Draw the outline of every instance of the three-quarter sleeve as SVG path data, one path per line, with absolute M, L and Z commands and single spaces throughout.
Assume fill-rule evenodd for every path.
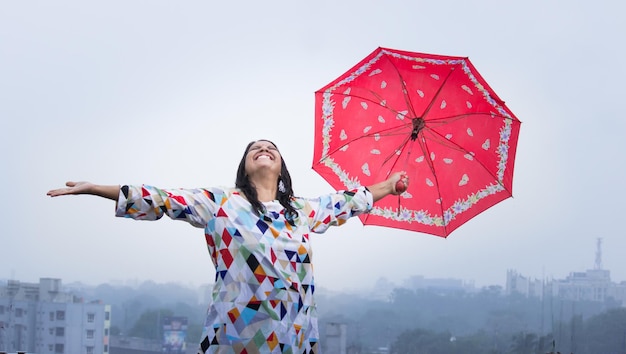
M 221 199 L 223 195 L 222 191 L 203 189 L 163 189 L 146 185 L 137 186 L 133 185 L 125 185 L 120 188 L 116 209 L 116 216 L 130 218 L 137 220 L 159 220 L 164 214 L 172 219 L 185 221 L 196 227 L 204 228 L 216 210 L 216 198 Z
M 364 187 L 360 187 L 349 191 L 341 191 L 314 199 L 306 200 L 300 207 L 308 219 L 309 226 L 312 232 L 321 233 L 325 232 L 330 226 L 338 226 L 343 224 L 350 218 L 370 211 L 373 206 L 373 197 L 370 191 Z

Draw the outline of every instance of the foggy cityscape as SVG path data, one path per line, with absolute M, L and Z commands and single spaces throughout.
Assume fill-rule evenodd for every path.
M 597 239 L 594 265 L 588 269 L 573 271 L 564 279 L 545 279 L 527 276 L 510 269 L 506 271 L 504 286 L 496 285 L 477 287 L 470 281 L 451 278 L 431 278 L 417 274 L 396 285 L 384 278 L 377 279 L 370 287 L 352 291 L 333 290 L 322 287 L 318 289 L 318 304 L 325 351 L 340 354 L 346 353 L 361 354 L 416 353 L 431 347 L 447 353 L 542 353 L 558 348 L 561 352 L 596 353 L 600 342 L 608 350 L 625 350 L 623 336 L 626 331 L 626 282 L 611 279 L 609 270 L 602 267 L 602 239 Z M 50 306 L 63 316 L 65 330 L 56 329 L 48 344 L 52 352 L 129 353 L 139 349 L 144 353 L 194 353 L 203 322 L 202 313 L 211 296 L 211 285 L 192 287 L 174 283 L 160 284 L 150 281 L 129 280 L 125 283 L 90 285 L 79 282 L 63 284 L 61 279 L 42 278 L 36 283 L 28 283 L 14 279 L 0 281 L 0 351 L 27 350 L 31 352 L 45 352 L 45 339 L 30 333 L 22 318 L 28 316 L 28 309 L 38 308 L 37 313 L 47 313 L 44 309 Z M 73 325 L 69 315 L 77 304 L 91 319 L 86 322 L 80 318 L 80 327 L 95 344 L 105 338 L 103 347 L 71 339 Z M 171 323 L 185 323 L 176 333 L 180 347 L 171 347 Z M 592 336 L 595 326 L 599 326 L 605 334 L 601 340 Z M 69 303 L 67 310 L 58 311 L 59 303 Z M 424 340 L 413 343 L 408 339 L 416 335 Z M 605 329 L 608 324 L 616 327 L 612 330 Z M 54 322 L 52 310 L 49 321 Z
M 168 218 L 152 223 L 115 217 L 116 201 L 80 196 L 50 198 L 46 192 L 73 180 L 115 185 L 128 184 L 178 188 L 233 187 L 240 158 L 247 143 L 260 138 L 274 140 L 289 168 L 296 197 L 316 197 L 335 190 L 312 170 L 315 114 L 314 93 L 376 48 L 383 47 L 469 58 L 521 123 L 511 197 L 468 221 L 446 238 L 404 230 L 364 225 L 356 219 L 312 237 L 320 341 L 325 354 L 498 353 L 626 353 L 626 238 L 620 223 L 626 193 L 625 118 L 618 104 L 623 98 L 626 67 L 618 62 L 625 55 L 626 4 L 614 1 L 553 3 L 534 0 L 504 4 L 485 0 L 436 2 L 393 0 L 382 3 L 364 0 L 296 2 L 119 1 L 0 1 L 0 179 L 5 187 L 0 238 L 0 352 L 116 354 L 159 353 L 196 353 L 216 274 L 203 230 Z M 419 176 L 411 183 L 429 183 Z

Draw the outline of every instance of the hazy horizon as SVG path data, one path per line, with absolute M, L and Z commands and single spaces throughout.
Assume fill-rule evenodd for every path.
M 371 282 L 365 282 L 356 287 L 337 289 L 325 286 L 323 282 L 317 281 L 318 288 L 323 288 L 329 290 L 345 291 L 356 290 L 366 290 L 374 288 L 380 280 L 386 280 L 398 287 L 406 286 L 408 281 L 412 279 L 419 278 L 426 280 L 444 280 L 461 281 L 463 285 L 479 289 L 490 286 L 500 286 L 506 289 L 507 271 L 512 271 L 530 280 L 542 280 L 546 281 L 557 280 L 564 280 L 573 273 L 578 272 L 584 272 L 597 269 L 595 262 L 592 266 L 585 269 L 573 270 L 561 276 L 537 276 L 529 274 L 524 274 L 515 269 L 510 268 L 504 269 L 502 281 L 493 283 L 478 283 L 473 279 L 467 279 L 452 277 L 431 277 L 425 274 L 417 274 L 409 275 L 405 278 L 399 281 L 395 281 L 382 277 L 371 279 Z M 213 284 L 214 282 L 175 281 L 177 280 L 157 281 L 152 279 L 132 278 L 111 278 L 106 281 L 94 282 L 81 279 L 68 280 L 60 277 L 50 276 L 41 276 L 35 279 L 26 280 L 17 278 L 13 276 L 10 278 L 4 278 L 0 277 L 0 281 L 15 280 L 25 283 L 38 283 L 40 279 L 50 278 L 57 279 L 61 279 L 63 285 L 82 284 L 89 286 L 96 286 L 106 284 L 118 286 L 138 286 L 146 282 L 153 282 L 157 284 L 174 284 L 189 287 L 199 287 Z M 626 281 L 625 279 L 615 279 L 611 276 L 611 282 L 618 284 Z M 611 273 L 611 269 L 602 267 L 603 270 L 607 270 Z

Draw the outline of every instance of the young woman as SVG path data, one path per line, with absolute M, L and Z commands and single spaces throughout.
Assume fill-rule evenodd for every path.
M 405 190 L 409 180 L 400 172 L 394 173 L 386 180 L 371 186 L 333 193 L 313 199 L 294 197 L 289 171 L 275 144 L 267 140 L 257 140 L 247 146 L 238 168 L 235 188 L 162 189 L 145 185 L 104 186 L 85 182 L 67 182 L 66 187 L 49 191 L 48 196 L 88 194 L 116 200 L 116 216 L 142 220 L 156 220 L 166 215 L 175 220 L 182 220 L 204 230 L 209 253 L 216 269 L 215 282 L 198 353 L 320 353 L 316 309 L 313 296 L 315 288 L 309 238 L 311 233 L 323 233 L 331 226 L 343 224 L 351 217 L 370 211 L 373 203 L 390 194 L 396 195 Z

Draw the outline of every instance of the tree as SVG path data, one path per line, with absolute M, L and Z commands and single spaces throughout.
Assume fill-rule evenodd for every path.
M 423 329 L 416 329 L 404 332 L 398 336 L 397 340 L 392 344 L 390 352 L 393 354 L 455 354 L 453 347 L 456 347 L 453 338 L 450 334 L 445 332 L 441 333 L 436 333 Z
M 163 339 L 162 322 L 163 317 L 173 316 L 173 312 L 168 309 L 160 309 L 156 310 L 153 309 L 143 312 L 132 328 L 129 331 L 128 336 L 150 339 L 159 340 Z
M 536 353 L 538 348 L 538 338 L 536 334 L 532 333 L 527 333 L 521 332 L 514 335 L 512 339 L 511 354 L 521 354 Z
M 119 336 L 121 332 L 120 328 L 116 326 L 111 326 L 110 329 L 110 335 L 113 336 Z
M 616 308 L 592 317 L 587 320 L 584 325 L 584 340 L 579 345 L 583 349 L 582 353 L 626 353 L 626 308 Z

